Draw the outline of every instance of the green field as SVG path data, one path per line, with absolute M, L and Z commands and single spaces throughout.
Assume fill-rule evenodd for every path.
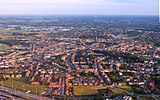
M 75 86 L 73 87 L 74 95 L 91 95 L 99 93 L 98 92 L 97 88 L 98 89 L 105 89 L 108 87 L 106 86 Z
M 25 84 L 24 80 L 25 81 L 26 80 L 21 78 L 19 79 L 8 79 L 7 81 L 3 81 L 3 84 L 4 86 L 12 88 L 12 83 L 13 85 L 13 86 L 15 89 L 24 91 L 25 89 L 25 92 L 30 90 L 32 94 L 33 93 L 36 94 L 36 90 L 37 90 L 37 94 L 39 94 L 46 91 L 48 89 L 44 86 L 40 85 L 29 85 Z
M 12 33 L 19 32 L 17 33 L 22 33 L 23 34 L 28 32 L 29 31 L 21 30 L 0 30 L 0 37 L 2 38 L 11 37 L 12 35 Z
M 105 89 L 110 88 L 111 90 L 112 92 L 113 90 L 113 96 L 122 95 L 123 95 L 127 94 L 122 91 L 118 90 L 117 89 L 113 87 L 114 88 L 111 88 L 107 86 L 74 86 L 73 88 L 73 92 L 75 96 L 89 95 L 93 95 L 98 93 L 98 89 Z
M 123 86 L 118 86 L 118 88 L 126 90 L 130 92 L 134 92 L 133 91 L 131 86 L 125 86 L 127 85 Z
M 2 44 L 0 44 L 0 51 L 4 51 L 5 49 L 9 49 L 10 47 L 6 45 Z
M 128 95 L 128 94 L 115 88 L 111 88 L 111 89 L 114 93 L 112 96 L 112 98 L 116 97 L 120 95 Z

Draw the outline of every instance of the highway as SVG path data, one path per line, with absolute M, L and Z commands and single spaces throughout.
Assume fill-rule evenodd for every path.
M 28 93 L 21 91 L 13 89 L 6 87 L 4 87 L 0 86 L 0 91 L 4 91 L 9 94 L 9 96 L 13 97 L 12 96 L 14 95 L 18 97 L 20 97 L 30 100 L 55 100 L 53 99 L 52 99 L 38 95 Z M 14 100 L 20 100 L 18 99 L 11 99 Z M 23 100 L 22 98 L 21 100 Z
M 19 97 L 14 96 L 4 91 L 0 91 L 0 100 L 25 100 Z

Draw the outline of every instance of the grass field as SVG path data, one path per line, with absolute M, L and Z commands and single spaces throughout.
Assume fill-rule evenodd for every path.
M 0 44 L 0 51 L 4 51 L 5 49 L 9 49 L 10 47 L 6 45 L 2 44 Z
M 8 32 L 7 30 L 0 30 L 0 36 L 6 35 L 4 34 Z
M 116 97 L 120 95 L 128 95 L 128 94 L 122 91 L 118 90 L 115 88 L 111 88 L 111 89 L 114 93 L 112 96 L 112 98 Z
M 16 33 L 16 32 L 24 34 L 33 34 L 35 35 L 33 36 L 39 37 L 43 37 L 44 36 L 43 32 L 44 33 L 43 31 L 39 32 L 32 32 L 24 30 L 0 30 L 0 37 L 3 38 L 12 37 L 14 35 L 11 33 Z M 34 33 L 35 33 L 36 34 L 34 34 Z
M 97 94 L 98 93 L 97 89 L 105 89 L 108 87 L 106 86 L 75 86 L 73 87 L 74 95 L 88 95 Z
M 93 95 L 98 93 L 98 89 L 103 89 L 110 88 L 113 92 L 113 96 L 122 95 L 123 95 L 127 94 L 122 91 L 118 90 L 115 88 L 111 88 L 107 86 L 75 86 L 74 85 L 73 90 L 75 96 L 89 95 Z
M 3 38 L 12 36 L 12 33 L 17 32 L 25 33 L 29 31 L 21 30 L 0 30 L 0 37 L 2 37 Z
M 125 86 L 127 85 L 123 86 L 118 86 L 118 88 L 126 90 L 130 92 L 134 92 L 133 91 L 131 86 Z
M 32 93 L 36 94 L 36 88 L 37 90 L 37 94 L 39 94 L 46 91 L 48 89 L 44 86 L 40 85 L 29 85 L 25 84 L 25 79 L 19 78 L 21 79 L 8 79 L 8 80 L 3 82 L 3 84 L 4 86 L 12 88 L 12 83 L 13 85 L 13 86 L 15 89 L 25 91 L 23 90 L 28 91 L 30 90 L 31 92 Z

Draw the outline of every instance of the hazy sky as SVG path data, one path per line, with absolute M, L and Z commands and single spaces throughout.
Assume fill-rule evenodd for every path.
M 0 15 L 67 15 L 65 14 L 70 15 L 158 15 L 159 4 L 158 1 L 160 0 L 0 0 Z

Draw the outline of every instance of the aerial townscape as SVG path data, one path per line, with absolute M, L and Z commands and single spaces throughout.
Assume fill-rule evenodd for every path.
M 158 17 L 150 16 L 11 16 L 1 16 L 0 19 L 0 98 L 3 100 L 160 100 L 160 25 L 158 21 Z

